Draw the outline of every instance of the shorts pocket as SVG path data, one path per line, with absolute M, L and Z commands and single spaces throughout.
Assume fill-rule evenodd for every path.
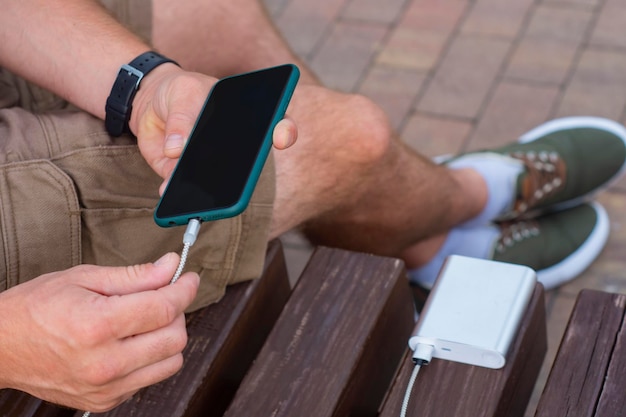
M 4 282 L 0 282 L 0 289 L 5 289 L 45 273 L 69 268 L 81 262 L 81 232 L 80 209 L 76 191 L 70 178 L 53 164 L 45 159 L 33 161 L 12 163 L 0 167 L 0 228 L 2 235 L 1 246 L 3 257 L 1 261 L 4 272 Z

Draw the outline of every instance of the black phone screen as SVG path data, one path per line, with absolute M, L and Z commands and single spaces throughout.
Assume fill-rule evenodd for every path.
M 199 118 L 157 210 L 157 217 L 163 218 L 172 217 L 232 206 L 239 200 L 264 141 L 270 132 L 268 133 L 292 71 L 291 66 L 282 66 L 222 79 L 214 87 Z

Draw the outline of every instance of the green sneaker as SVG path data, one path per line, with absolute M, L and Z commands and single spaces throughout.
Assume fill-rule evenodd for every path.
M 533 217 L 546 212 L 574 206 L 586 200 L 597 191 L 606 187 L 621 175 L 626 166 L 626 129 L 621 125 L 611 120 L 594 117 L 568 117 L 547 122 L 521 136 L 517 143 L 490 150 L 471 152 L 451 159 L 475 158 L 483 154 L 488 158 L 501 158 L 504 164 L 519 166 L 511 184 L 516 189 L 510 192 L 512 200 L 503 210 L 495 214 L 490 220 L 499 221 Z M 488 175 L 499 176 L 498 171 Z
M 592 202 L 553 212 L 531 219 L 522 219 L 451 230 L 446 241 L 440 250 L 429 263 L 421 267 L 408 271 L 410 283 L 425 289 L 431 288 L 446 258 L 451 255 L 458 255 L 528 266 L 536 271 L 538 279 L 546 289 L 552 289 L 573 279 L 585 270 L 597 257 L 606 243 L 609 233 L 609 221 L 607 213 L 599 203 Z
M 573 279 L 585 270 L 597 257 L 605 245 L 609 235 L 609 219 L 605 210 L 597 201 L 579 205 L 562 211 L 554 212 L 532 219 L 507 222 L 499 224 L 501 234 L 492 248 L 491 260 L 524 265 L 536 270 L 539 281 L 548 289 L 552 289 Z

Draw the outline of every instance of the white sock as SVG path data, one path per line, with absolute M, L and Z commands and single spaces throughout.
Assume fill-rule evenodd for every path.
M 511 210 L 514 202 L 517 185 L 517 179 L 524 169 L 523 163 L 516 159 L 495 153 L 483 152 L 463 156 L 448 163 L 447 166 L 452 169 L 457 169 L 470 168 L 475 170 L 483 177 L 486 182 L 488 190 L 488 198 L 485 207 L 481 213 L 477 216 L 458 226 L 461 227 L 472 227 L 486 224 L 495 219 L 507 211 Z
M 446 258 L 450 255 L 459 255 L 483 259 L 491 259 L 494 244 L 500 235 L 500 229 L 492 224 L 488 224 L 479 227 L 469 228 L 456 228 L 450 231 L 443 245 L 437 254 L 426 264 L 420 267 L 408 271 L 409 279 L 412 283 L 417 284 L 427 289 L 431 288 Z

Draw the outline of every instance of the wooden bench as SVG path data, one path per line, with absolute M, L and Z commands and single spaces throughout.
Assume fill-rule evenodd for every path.
M 329 417 L 394 415 L 401 402 L 400 392 L 411 363 L 407 355 L 407 342 L 414 325 L 414 307 L 403 264 L 399 260 L 328 248 L 317 248 L 294 289 L 290 289 L 281 247 L 275 242 L 268 252 L 265 273 L 258 280 L 229 288 L 223 301 L 188 316 L 189 343 L 184 353 L 185 364 L 180 372 L 172 378 L 142 390 L 127 402 L 108 412 L 93 416 L 235 417 L 300 416 Z M 505 370 L 498 371 L 478 369 L 460 364 L 442 363 L 429 365 L 419 379 L 420 393 L 415 398 L 434 412 L 420 415 L 438 416 L 481 415 L 505 415 L 473 413 L 442 414 L 453 398 L 461 398 L 464 391 L 477 392 L 476 396 L 468 395 L 460 404 L 470 410 L 480 410 L 484 404 L 496 404 L 497 409 L 524 408 L 528 400 L 528 385 L 532 385 L 545 351 L 545 321 L 542 292 L 538 286 Z M 80 417 L 83 412 L 63 409 L 18 392 L 6 390 L 0 392 L 0 416 L 21 417 Z M 492 390 L 479 391 L 490 383 L 496 384 Z
M 595 417 L 620 417 L 626 415 L 626 323 L 624 319 L 626 311 L 626 295 L 614 294 L 590 290 L 582 290 L 577 299 L 535 414 L 536 417 L 571 417 L 576 416 Z

